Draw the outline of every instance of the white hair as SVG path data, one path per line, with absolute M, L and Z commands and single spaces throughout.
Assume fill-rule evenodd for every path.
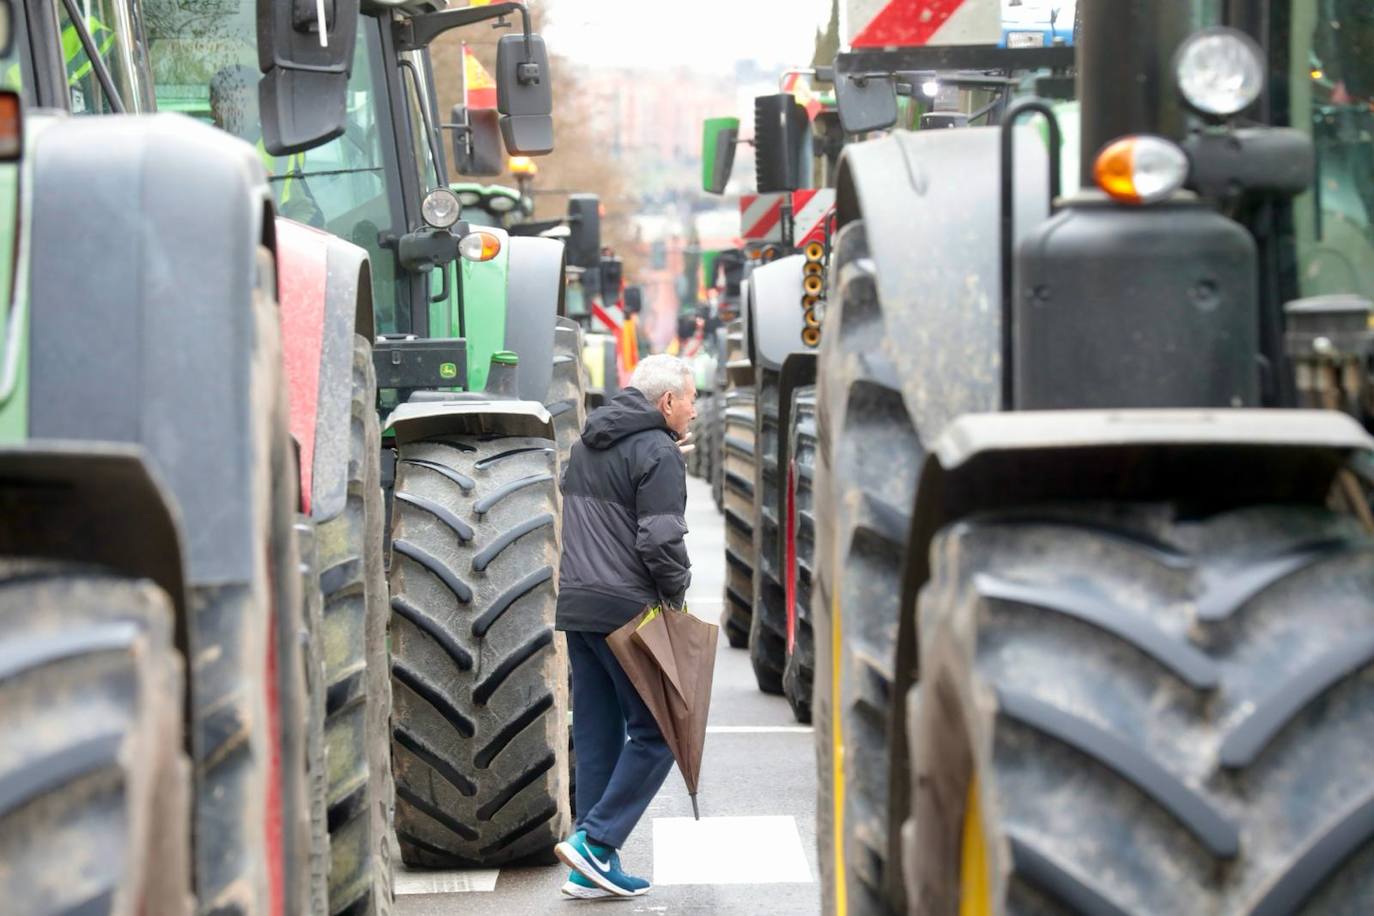
M 628 386 L 638 389 L 650 403 L 656 403 L 666 392 L 682 395 L 694 373 L 687 362 L 675 356 L 664 354 L 655 354 L 644 358 L 638 363 L 629 380 Z

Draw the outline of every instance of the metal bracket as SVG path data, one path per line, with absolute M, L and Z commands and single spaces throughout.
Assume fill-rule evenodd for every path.
M 438 36 L 450 30 L 488 20 L 504 20 L 508 15 L 519 12 L 522 20 L 527 54 L 532 56 L 531 37 L 533 33 L 529 11 L 523 3 L 506 1 L 479 7 L 471 7 L 428 13 L 397 21 L 394 27 L 394 36 L 398 51 L 410 51 L 424 49 Z

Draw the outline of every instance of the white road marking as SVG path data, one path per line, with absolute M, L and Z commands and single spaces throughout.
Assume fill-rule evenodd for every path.
M 791 816 L 707 817 L 697 821 L 690 817 L 657 818 L 653 820 L 654 883 L 661 885 L 809 883 L 814 880 L 806 860 L 795 819 Z
M 748 734 L 752 733 L 813 734 L 813 726 L 715 726 L 707 725 L 706 733 Z
M 444 894 L 468 892 L 494 892 L 500 869 L 488 869 L 445 871 L 414 871 L 398 868 L 394 875 L 394 891 L 396 895 Z

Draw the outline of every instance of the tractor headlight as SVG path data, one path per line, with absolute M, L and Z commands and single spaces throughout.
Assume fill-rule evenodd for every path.
M 487 199 L 486 204 L 487 209 L 494 213 L 505 213 L 514 209 L 517 203 L 516 199 L 505 195 L 492 195 Z
M 461 213 L 461 205 L 458 195 L 444 187 L 429 191 L 422 203 L 422 216 L 426 223 L 435 229 L 448 229 L 457 222 Z
M 1249 36 L 1235 29 L 1218 27 L 1201 30 L 1185 40 L 1177 52 L 1174 67 L 1178 88 L 1188 104 L 1201 113 L 1221 117 L 1229 117 L 1247 108 L 1258 98 L 1264 83 L 1264 61 L 1261 49 Z

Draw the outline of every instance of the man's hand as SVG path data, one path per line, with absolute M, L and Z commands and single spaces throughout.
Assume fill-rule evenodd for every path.
M 696 447 L 692 441 L 692 434 L 690 431 L 679 438 L 677 443 L 680 451 L 684 456 L 694 451 Z

